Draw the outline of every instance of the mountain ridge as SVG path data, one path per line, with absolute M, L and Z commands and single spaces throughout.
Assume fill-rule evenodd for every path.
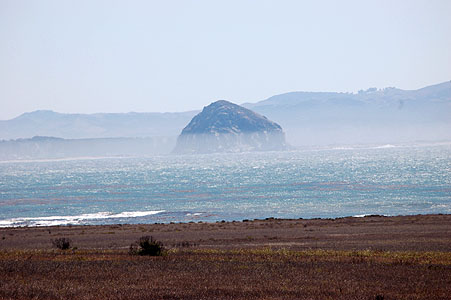
M 403 90 L 395 88 L 376 89 L 372 88 L 354 93 L 316 92 L 292 92 L 276 95 L 255 103 L 245 103 L 241 105 L 250 109 L 276 122 L 282 126 L 290 144 L 299 146 L 313 145 L 360 143 L 380 143 L 405 142 L 417 140 L 451 140 L 451 80 L 415 90 Z M 200 110 L 174 113 L 139 113 L 135 112 L 123 113 L 66 114 L 45 110 L 32 112 L 28 112 L 9 120 L 0 121 L 0 139 L 30 138 L 34 136 L 52 136 L 64 138 L 95 138 L 128 137 L 177 136 L 186 125 Z
M 198 111 L 193 111 L 174 113 L 139 113 L 135 112 L 121 113 L 68 114 L 56 112 L 49 110 L 37 110 L 39 111 L 28 112 L 10 120 L 0 121 L 0 139 L 30 138 L 34 136 L 52 136 L 71 139 L 90 138 L 142 137 L 163 136 L 176 136 L 178 132 Z
M 243 103 L 242 105 L 246 107 L 253 107 L 274 104 L 284 104 L 301 103 L 305 101 L 322 99 L 326 97 L 334 99 L 350 99 L 363 101 L 374 100 L 379 100 L 390 96 L 395 98 L 391 100 L 397 100 L 401 99 L 406 100 L 413 100 L 418 98 L 417 95 L 428 96 L 434 95 L 439 97 L 439 100 L 447 100 L 451 101 L 451 80 L 437 84 L 428 86 L 414 90 L 405 90 L 392 87 L 387 87 L 382 89 L 370 88 L 366 90 L 361 90 L 357 93 L 337 92 L 320 92 L 298 91 L 294 91 L 275 95 L 263 100 L 253 103 Z M 281 97 L 285 100 L 280 101 Z

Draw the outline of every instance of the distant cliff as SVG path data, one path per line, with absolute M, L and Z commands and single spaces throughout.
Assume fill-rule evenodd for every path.
M 195 116 L 187 126 L 182 131 L 178 138 L 174 153 L 204 153 L 227 152 L 260 151 L 277 150 L 282 150 L 287 148 L 283 131 L 280 125 L 267 119 L 267 118 L 243 107 L 224 100 L 219 100 L 205 107 L 202 112 Z
M 0 140 L 0 161 L 23 160 L 58 159 L 84 157 L 119 157 L 142 156 L 168 154 L 174 148 L 176 141 L 176 137 L 159 137 L 137 138 L 106 138 L 84 139 L 67 139 L 37 136 L 30 139 Z

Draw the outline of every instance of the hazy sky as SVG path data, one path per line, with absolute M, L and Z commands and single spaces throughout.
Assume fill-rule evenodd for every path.
M 94 1 L 46 1 L 0 0 L 0 119 L 10 119 L 22 113 L 39 109 L 48 109 L 60 112 L 80 112 L 179 111 L 199 109 L 217 99 L 225 99 L 238 103 L 259 101 L 273 95 L 291 91 L 336 91 L 355 92 L 361 88 L 394 86 L 405 89 L 415 89 L 451 79 L 451 0 L 349 1 L 285 1 L 281 0 L 267 1 L 212 1 Z

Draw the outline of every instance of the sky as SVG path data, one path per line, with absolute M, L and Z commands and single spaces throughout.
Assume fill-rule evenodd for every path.
M 64 113 L 126 112 L 173 112 L 199 109 L 218 99 L 225 99 L 237 103 L 256 102 L 277 94 L 294 91 L 323 91 L 354 92 L 371 87 L 396 87 L 404 89 L 414 89 L 451 80 L 451 1 L 447 0 L 301 1 L 274 0 L 180 1 L 112 1 L 84 0 L 73 1 L 55 0 L 0 0 L 0 120 L 11 119 L 23 113 L 38 110 L 51 110 Z

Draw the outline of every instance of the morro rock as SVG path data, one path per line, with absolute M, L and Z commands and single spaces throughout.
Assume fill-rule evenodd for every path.
M 219 100 L 203 108 L 202 112 L 195 116 L 187 126 L 182 131 L 178 138 L 174 153 L 185 154 L 196 153 L 235 152 L 258 151 L 285 150 L 287 147 L 284 133 L 280 125 L 267 119 L 267 118 L 243 107 L 224 100 Z

